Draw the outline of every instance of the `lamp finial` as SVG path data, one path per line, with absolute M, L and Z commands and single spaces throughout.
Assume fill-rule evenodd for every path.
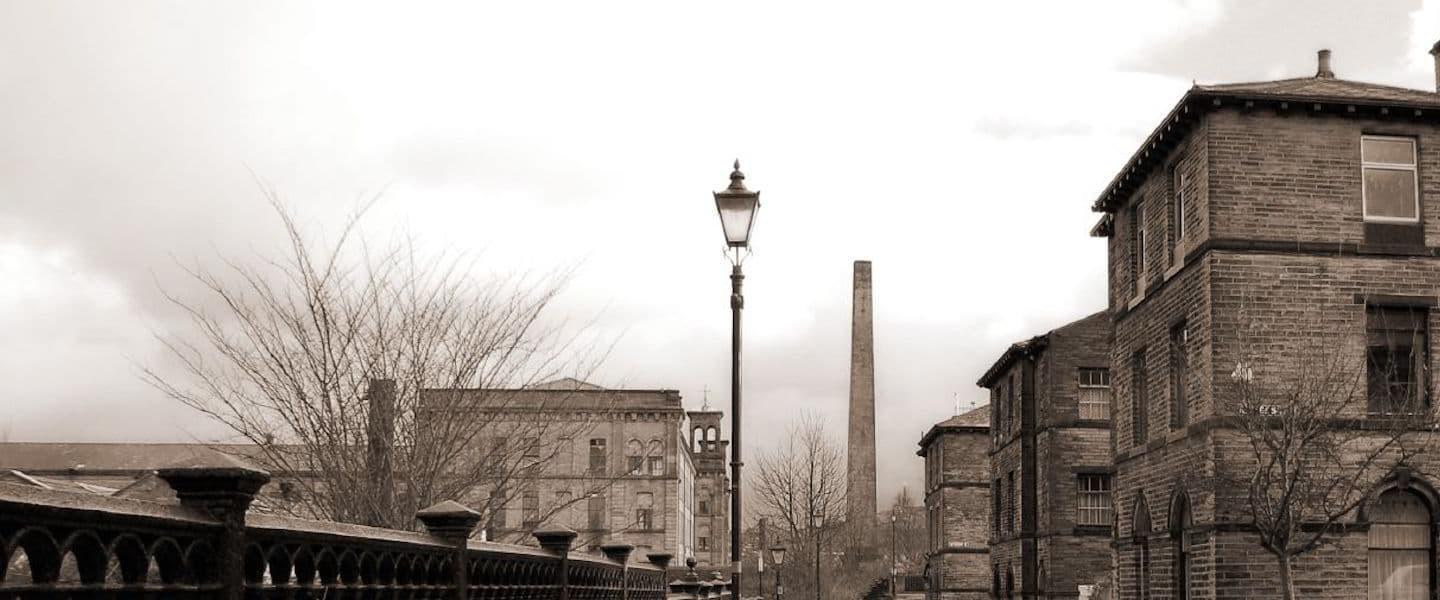
M 730 175 L 730 184 L 728 187 L 728 191 L 747 191 L 743 182 L 745 176 L 740 170 L 738 158 L 734 162 L 733 172 Z

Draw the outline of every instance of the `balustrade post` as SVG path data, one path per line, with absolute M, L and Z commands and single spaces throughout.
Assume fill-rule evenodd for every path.
M 606 544 L 601 546 L 602 552 L 611 560 L 619 562 L 621 566 L 621 600 L 628 600 L 628 559 L 633 551 L 634 546 L 629 544 Z
M 539 542 L 544 549 L 556 555 L 560 561 L 558 572 L 560 579 L 557 600 L 569 600 L 569 562 L 568 555 L 578 534 L 573 530 L 562 527 L 558 528 L 537 531 L 532 534 Z
M 182 505 L 205 513 L 219 521 L 222 527 L 215 548 L 215 562 L 220 590 L 218 598 L 222 600 L 243 600 L 245 595 L 244 556 L 246 545 L 245 515 L 256 494 L 271 478 L 269 473 L 217 452 L 211 457 L 188 462 L 159 470 L 157 474 L 173 489 Z
M 703 585 L 700 580 L 695 568 L 698 563 L 694 557 L 688 557 L 686 560 L 687 572 L 678 579 L 669 583 L 670 592 L 686 595 L 693 599 L 697 599 L 701 598 L 700 593 Z
M 467 553 L 469 537 L 481 519 L 480 513 L 456 502 L 448 500 L 416 512 L 416 517 L 430 534 L 446 541 L 452 548 L 452 571 L 453 591 L 452 600 L 466 600 L 468 596 L 468 566 Z

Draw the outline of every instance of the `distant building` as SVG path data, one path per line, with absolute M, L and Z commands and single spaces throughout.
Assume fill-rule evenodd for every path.
M 690 417 L 675 390 L 608 389 L 567 378 L 521 390 L 439 390 L 422 391 L 421 405 L 483 396 L 475 411 L 492 411 L 474 444 L 474 456 L 483 457 L 496 448 L 505 449 L 519 461 L 534 460 L 536 470 L 518 470 L 500 486 L 482 485 L 461 501 L 475 507 L 487 507 L 488 521 L 482 524 L 483 536 L 509 542 L 532 543 L 529 533 L 543 527 L 564 526 L 578 531 L 577 544 L 590 547 L 612 542 L 632 543 L 639 557 L 648 552 L 667 552 L 680 557 L 694 556 L 705 566 L 723 566 L 729 522 L 724 500 L 729 483 L 723 472 L 727 443 L 719 439 L 719 411 L 694 412 L 695 437 L 691 438 Z M 215 451 L 264 463 L 256 446 L 185 444 L 0 443 L 0 482 L 96 494 L 174 501 L 173 493 L 154 477 L 154 471 Z M 298 493 L 293 481 L 305 473 L 277 473 L 255 504 L 258 511 L 283 509 L 288 495 Z M 555 433 L 556 439 L 516 439 L 509 432 Z M 541 419 L 560 423 L 552 429 L 520 426 Z
M 997 598 L 1074 598 L 1079 585 L 1092 585 L 1108 577 L 1113 519 L 1110 420 L 1110 313 L 1099 312 L 1054 330 L 1010 346 L 976 383 L 990 390 L 991 588 Z
M 990 567 L 987 528 L 989 509 L 989 406 L 982 406 L 936 424 L 921 438 L 917 454 L 925 460 L 925 488 L 924 506 L 928 543 L 924 568 L 928 600 L 970 600 L 990 597 L 989 577 Z

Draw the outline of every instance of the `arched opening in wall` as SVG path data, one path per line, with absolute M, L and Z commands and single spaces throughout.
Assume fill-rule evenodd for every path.
M 706 450 L 712 452 L 717 450 L 718 446 L 718 431 L 716 427 L 712 426 L 707 428 L 706 433 Z
M 999 597 L 1002 592 L 1001 583 L 1000 569 L 998 565 L 994 565 L 992 568 L 992 596 Z
M 1174 588 L 1173 597 L 1179 600 L 1190 600 L 1190 586 L 1191 556 L 1186 533 L 1192 523 L 1192 517 L 1188 495 L 1182 491 L 1176 495 L 1171 507 L 1169 521 L 1169 531 L 1174 547 L 1174 565 L 1172 570 L 1174 577 Z
M 1369 598 L 1373 600 L 1405 600 L 1430 598 L 1431 566 L 1433 559 L 1433 522 L 1431 509 L 1423 497 L 1410 490 L 1390 489 L 1380 495 L 1370 512 L 1370 526 L 1368 537 Z
M 696 426 L 692 433 L 692 445 L 695 452 L 704 452 L 704 428 Z
M 1005 578 L 1005 599 L 1013 599 L 1014 583 L 1014 579 L 1013 568 L 1007 567 Z
M 637 439 L 630 439 L 626 445 L 627 473 L 634 474 L 639 474 L 643 467 L 643 461 L 644 445 Z
M 1142 492 L 1138 497 L 1132 513 L 1132 533 L 1135 547 L 1134 556 L 1134 587 L 1137 599 L 1142 600 L 1149 598 L 1150 552 L 1148 543 L 1150 534 L 1152 530 L 1150 514 Z
M 646 470 L 649 475 L 654 476 L 663 476 L 665 473 L 665 465 L 664 444 L 658 439 L 653 439 L 648 442 L 646 453 Z

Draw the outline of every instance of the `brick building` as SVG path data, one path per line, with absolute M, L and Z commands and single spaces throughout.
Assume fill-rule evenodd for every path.
M 983 406 L 934 424 L 920 439 L 918 455 L 925 461 L 925 488 L 924 505 L 927 535 L 924 571 L 927 582 L 927 598 L 931 600 L 969 600 L 989 597 L 989 576 L 990 568 L 987 526 L 989 519 L 989 406 Z
M 1383 396 L 1403 389 L 1404 411 L 1430 412 L 1434 314 L 1440 268 L 1440 94 L 1337 79 L 1323 50 L 1316 76 L 1255 83 L 1194 86 L 1184 95 L 1093 204 L 1104 216 L 1091 233 L 1108 238 L 1109 304 L 1114 323 L 1111 369 L 1116 383 L 1114 441 L 1117 585 L 1120 598 L 1279 598 L 1278 569 L 1243 512 L 1244 493 L 1221 484 L 1254 468 L 1222 396 L 1230 380 L 1278 381 L 1300 376 L 1316 347 L 1356 366 L 1369 405 L 1358 409 L 1348 427 L 1367 427 L 1397 410 Z M 1434 598 L 1436 500 L 1432 481 L 1379 477 L 1380 488 L 1331 545 L 1300 557 L 1294 568 L 1297 592 L 1305 598 Z M 1402 368 L 1377 369 L 1386 356 Z M 1396 527 L 1408 532 L 1397 544 Z
M 976 383 L 990 391 L 991 443 L 989 455 L 990 487 L 990 590 L 999 598 L 1075 598 L 1080 585 L 1093 585 L 1109 571 L 1112 527 L 1110 444 L 1110 315 L 1103 311 L 1010 346 Z

